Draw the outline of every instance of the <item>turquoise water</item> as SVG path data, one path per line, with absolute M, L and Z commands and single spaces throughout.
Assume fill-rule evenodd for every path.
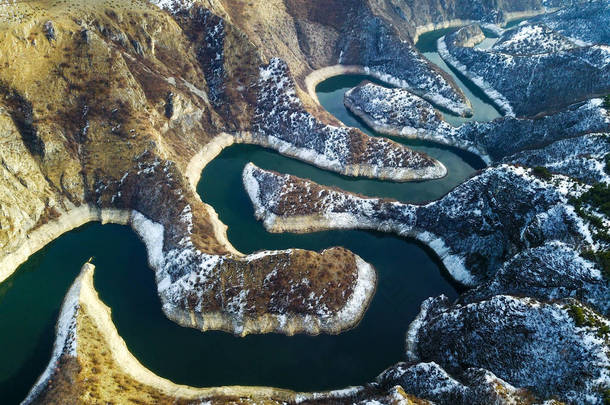
M 146 253 L 143 245 L 131 230 L 122 226 L 90 224 L 64 235 L 33 256 L 0 286 L 0 347 L 5 348 L 0 366 L 0 402 L 4 404 L 19 403 L 49 361 L 54 337 L 54 326 L 63 297 L 84 263 L 92 256 L 96 265 L 95 286 L 104 302 L 112 308 L 113 321 L 133 354 L 155 373 L 179 383 L 197 386 L 238 385 L 263 385 L 305 390 L 322 390 L 369 382 L 385 368 L 403 359 L 405 331 L 425 298 L 442 294 L 455 298 L 459 288 L 452 284 L 434 254 L 420 244 L 385 234 L 360 231 L 331 231 L 304 235 L 270 234 L 254 219 L 251 204 L 241 184 L 241 173 L 246 163 L 251 161 L 262 167 L 296 175 L 364 194 L 396 198 L 403 201 L 419 202 L 439 198 L 483 166 L 479 159 L 470 154 L 424 142 L 397 140 L 441 160 L 451 173 L 444 179 L 426 182 L 396 183 L 343 177 L 254 146 L 238 145 L 228 148 L 204 170 L 198 189 L 203 200 L 213 205 L 229 228 L 228 235 L 235 248 L 247 253 L 263 249 L 283 249 L 292 247 L 319 250 L 332 246 L 345 246 L 374 265 L 380 277 L 377 292 L 362 322 L 354 329 L 336 336 L 310 336 L 256 335 L 242 338 L 221 332 L 201 332 L 179 326 L 166 319 L 162 313 L 152 271 L 146 266 Z M 343 76 L 327 80 L 318 87 L 318 94 L 322 105 L 344 122 L 376 136 L 343 107 L 343 94 L 363 77 Z
M 428 59 L 450 75 L 461 89 L 470 101 L 474 112 L 473 116 L 468 118 L 460 117 L 442 111 L 445 120 L 454 126 L 458 126 L 469 121 L 479 121 L 483 122 L 490 121 L 501 116 L 500 112 L 494 105 L 492 100 L 478 87 L 462 74 L 445 63 L 437 52 L 436 42 L 440 38 L 457 30 L 459 28 L 449 28 L 425 33 L 420 36 L 416 45 L 417 49 Z M 487 38 L 482 45 L 482 48 L 490 47 L 498 39 L 492 38 Z

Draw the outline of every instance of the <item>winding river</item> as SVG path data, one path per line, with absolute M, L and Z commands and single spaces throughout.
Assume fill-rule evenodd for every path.
M 439 198 L 483 166 L 482 161 L 473 155 L 450 148 L 417 141 L 396 139 L 441 160 L 448 168 L 449 176 L 439 180 L 401 184 L 340 176 L 255 146 L 237 145 L 227 148 L 205 168 L 198 189 L 203 200 L 215 207 L 222 221 L 229 226 L 228 237 L 237 250 L 248 253 L 263 249 L 283 249 L 293 247 L 317 250 L 339 245 L 350 249 L 374 265 L 379 275 L 378 289 L 369 309 L 357 328 L 335 336 L 310 336 L 256 335 L 240 338 L 221 332 L 201 332 L 174 324 L 163 316 L 152 271 L 147 267 L 145 247 L 130 229 L 116 225 L 89 224 L 64 235 L 33 256 L 0 286 L 0 346 L 4 349 L 0 369 L 0 396 L 3 404 L 18 403 L 26 394 L 48 362 L 54 338 L 54 327 L 63 297 L 84 262 L 93 256 L 96 265 L 95 286 L 104 302 L 112 308 L 113 321 L 132 352 L 143 364 L 154 372 L 177 383 L 199 386 L 235 385 L 262 385 L 310 391 L 337 388 L 369 382 L 387 367 L 404 358 L 404 333 L 426 297 L 443 294 L 455 299 L 457 291 L 434 254 L 420 244 L 390 235 L 363 231 L 335 231 L 301 235 L 268 233 L 253 217 L 253 210 L 241 182 L 241 173 L 246 163 L 253 162 L 261 167 L 312 179 L 317 182 L 368 195 L 396 198 L 402 201 L 420 202 Z M 324 107 L 347 125 L 358 127 L 372 135 L 376 135 L 343 107 L 343 94 L 362 80 L 363 76 L 339 76 L 321 83 L 317 89 L 320 102 Z M 499 114 L 477 90 L 456 76 L 456 80 L 473 103 L 476 120 L 494 119 Z M 435 59 L 427 41 L 443 32 L 425 34 L 418 45 L 428 58 L 449 70 Z M 447 115 L 447 119 L 456 125 L 465 120 Z

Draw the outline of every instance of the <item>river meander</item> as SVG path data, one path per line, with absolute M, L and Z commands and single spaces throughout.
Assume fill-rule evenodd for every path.
M 337 388 L 369 382 L 387 367 L 403 359 L 405 332 L 425 298 L 446 293 L 451 299 L 457 296 L 456 289 L 433 253 L 420 244 L 390 235 L 363 231 L 332 231 L 302 235 L 269 233 L 253 218 L 253 210 L 241 182 L 241 173 L 246 163 L 253 162 L 261 167 L 312 179 L 317 182 L 372 196 L 391 197 L 402 201 L 421 202 L 439 198 L 484 166 L 476 156 L 455 149 L 417 141 L 395 139 L 444 162 L 450 174 L 443 179 L 423 182 L 401 183 L 349 178 L 325 171 L 256 146 L 238 145 L 227 148 L 204 169 L 198 190 L 204 201 L 214 206 L 223 222 L 228 225 L 229 240 L 239 250 L 248 253 L 263 249 L 282 249 L 294 247 L 317 250 L 339 245 L 350 249 L 374 265 L 379 275 L 377 292 L 362 322 L 354 329 L 335 336 L 311 336 L 255 335 L 242 338 L 221 332 L 201 332 L 176 325 L 164 316 L 157 296 L 153 273 L 147 266 L 145 247 L 130 229 L 115 225 L 90 224 L 68 233 L 34 255 L 0 286 L 0 346 L 4 349 L 0 364 L 0 397 L 5 404 L 18 403 L 26 394 L 48 362 L 54 338 L 54 326 L 63 297 L 84 262 L 93 256 L 96 267 L 95 286 L 104 302 L 112 308 L 113 321 L 132 352 L 143 364 L 154 372 L 177 383 L 199 386 L 235 385 L 262 385 L 310 391 Z M 321 83 L 317 90 L 321 104 L 345 124 L 358 127 L 372 135 L 377 136 L 343 107 L 343 93 L 363 80 L 362 76 L 339 76 Z M 488 119 L 492 112 L 478 113 L 474 101 L 475 119 Z M 482 108 L 494 109 L 481 98 Z

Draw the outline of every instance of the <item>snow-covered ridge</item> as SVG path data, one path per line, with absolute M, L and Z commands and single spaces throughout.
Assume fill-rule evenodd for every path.
M 354 326 L 363 315 L 375 291 L 376 275 L 372 267 L 357 256 L 350 254 L 355 262 L 354 267 L 348 267 L 353 273 L 355 278 L 352 287 L 343 291 L 344 300 L 337 310 L 330 308 L 326 295 L 329 291 L 312 289 L 303 296 L 293 290 L 276 292 L 289 301 L 296 300 L 309 309 L 302 313 L 288 312 L 281 306 L 274 306 L 274 286 L 258 287 L 249 283 L 247 274 L 241 273 L 237 280 L 232 280 L 230 285 L 239 291 L 232 296 L 225 294 L 221 307 L 215 311 L 206 310 L 207 300 L 215 300 L 221 286 L 220 280 L 227 266 L 238 266 L 246 268 L 262 266 L 267 275 L 264 282 L 290 277 L 290 258 L 297 254 L 296 250 L 259 252 L 242 258 L 237 258 L 230 255 L 218 255 L 205 253 L 197 249 L 187 234 L 176 247 L 168 249 L 164 244 L 164 227 L 133 211 L 131 224 L 147 247 L 150 265 L 155 271 L 159 294 L 162 300 L 164 313 L 171 319 L 183 325 L 203 330 L 218 329 L 238 334 L 277 332 L 292 334 L 302 332 L 313 334 L 324 332 L 337 332 Z M 253 314 L 252 294 L 256 295 L 259 288 L 271 293 L 266 313 L 262 317 Z M 186 208 L 180 218 L 192 230 L 192 213 Z M 289 283 L 304 281 L 296 280 Z
M 283 154 L 308 162 L 325 169 L 353 176 L 361 176 L 401 181 L 440 178 L 446 175 L 446 168 L 439 162 L 421 153 L 413 151 L 404 146 L 383 138 L 370 137 L 352 128 L 324 125 L 305 109 L 296 94 L 296 90 L 285 63 L 278 59 L 272 59 L 270 65 L 260 68 L 259 95 L 255 114 L 253 134 L 242 134 L 242 142 L 253 143 L 272 148 Z
M 477 154 L 489 164 L 490 159 L 483 147 L 462 136 L 458 130 L 443 120 L 442 115 L 428 102 L 404 89 L 389 88 L 370 83 L 364 83 L 346 92 L 344 99 L 345 106 L 353 113 L 365 121 L 368 126 L 381 133 L 396 136 L 421 139 L 461 148 Z
M 607 112 L 603 107 L 601 98 L 574 105 L 563 111 L 537 119 L 502 117 L 489 122 L 469 122 L 457 127 L 449 125 L 432 105 L 420 98 L 402 89 L 388 88 L 371 83 L 364 83 L 345 93 L 344 105 L 379 133 L 421 139 L 457 147 L 475 153 L 488 163 L 500 161 L 504 163 L 519 163 L 530 167 L 544 166 L 555 172 L 569 175 L 588 182 L 603 181 L 606 177 L 603 160 L 605 154 L 610 152 L 610 146 L 606 135 L 594 133 L 610 131 L 610 124 Z
M 493 276 L 502 263 L 520 250 L 532 245 L 539 245 L 548 241 L 557 240 L 577 246 L 593 244 L 590 231 L 568 203 L 568 198 L 582 194 L 587 188 L 560 175 L 548 180 L 538 179 L 527 169 L 505 165 L 488 169 L 459 186 L 442 199 L 425 205 L 411 205 L 389 200 L 364 197 L 321 186 L 309 181 L 262 170 L 250 164 L 244 169 L 244 183 L 255 208 L 256 217 L 264 221 L 267 230 L 301 232 L 325 229 L 373 229 L 418 239 L 432 248 L 441 258 L 450 274 L 458 281 L 467 285 L 474 285 Z
M 553 396 L 572 403 L 602 404 L 603 391 L 610 383 L 610 347 L 607 342 L 609 336 L 601 331 L 610 324 L 607 320 L 583 308 L 584 314 L 599 326 L 580 326 L 573 314 L 574 308 L 582 308 L 581 304 L 574 300 L 547 303 L 525 298 L 497 295 L 487 300 L 461 305 L 451 305 L 445 297 L 428 300 L 426 313 L 412 334 L 417 336 L 413 357 L 420 361 L 435 362 L 451 373 L 461 373 L 465 363 L 472 367 L 488 369 L 500 378 L 517 387 L 527 386 L 543 398 Z
M 506 97 L 496 89 L 481 76 L 470 70 L 465 64 L 461 63 L 459 59 L 453 56 L 448 49 L 445 35 L 437 40 L 437 50 L 442 59 L 448 64 L 457 70 L 472 81 L 475 84 L 501 109 L 506 116 L 515 116 L 512 105 Z M 476 48 L 468 48 L 473 50 Z
M 610 4 L 604 0 L 595 1 L 579 2 L 550 14 L 542 15 L 528 21 L 533 24 L 543 24 L 566 37 L 580 46 L 584 46 L 594 44 L 603 44 L 610 45 L 610 31 L 606 22 L 610 19 Z
M 383 386 L 389 384 L 399 383 L 404 390 L 419 398 L 426 399 L 438 404 L 454 404 L 473 405 L 530 403 L 532 394 L 524 389 L 516 388 L 487 370 L 479 368 L 471 368 L 460 374 L 458 379 L 451 375 L 435 362 L 423 362 L 412 365 L 399 364 L 385 371 L 376 381 Z
M 460 71 L 482 89 L 508 115 L 516 115 L 522 117 L 531 117 L 560 110 L 571 104 L 582 101 L 594 95 L 600 95 L 610 91 L 610 48 L 606 45 L 581 46 L 546 27 L 523 24 L 516 31 L 508 29 L 498 41 L 496 47 L 485 50 L 460 46 L 463 35 L 474 35 L 474 27 L 466 27 L 439 40 L 438 45 L 439 55 L 449 64 Z M 583 77 L 587 77 L 586 81 L 578 80 Z
M 523 24 L 502 36 L 500 40 L 495 43 L 491 50 L 495 52 L 501 52 L 516 55 L 531 55 L 565 51 L 573 48 L 578 45 L 559 34 L 544 25 L 535 24 Z

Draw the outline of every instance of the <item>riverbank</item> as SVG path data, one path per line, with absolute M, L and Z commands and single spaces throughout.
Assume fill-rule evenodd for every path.
M 200 197 L 196 189 L 201 177 L 202 173 L 206 166 L 226 148 L 234 144 L 235 138 L 232 134 L 222 133 L 215 137 L 209 142 L 196 154 L 190 159 L 185 171 L 185 176 L 189 184 L 194 195 Z M 227 226 L 220 220 L 216 211 L 210 204 L 203 204 L 207 210 L 208 217 L 213 227 L 214 236 L 228 251 L 237 256 L 243 256 L 243 254 L 233 247 L 227 237 Z
M 316 87 L 321 83 L 333 77 L 343 75 L 366 75 L 392 86 L 403 88 L 421 97 L 426 99 L 434 104 L 446 109 L 459 116 L 467 116 L 472 115 L 472 107 L 468 99 L 464 98 L 465 105 L 462 106 L 450 101 L 439 95 L 429 94 L 414 89 L 404 80 L 399 79 L 393 76 L 379 72 L 371 68 L 365 66 L 343 65 L 335 65 L 316 70 L 307 75 L 305 79 L 306 90 L 310 97 L 318 104 L 320 105 L 316 91 Z
M 283 176 L 277 173 L 267 172 L 251 164 L 244 169 L 243 182 L 254 207 L 256 217 L 263 222 L 266 229 L 270 232 L 279 233 L 283 232 L 306 233 L 335 229 L 361 229 L 395 233 L 398 236 L 417 240 L 428 246 L 438 257 L 454 280 L 465 286 L 475 286 L 475 277 L 466 269 L 464 257 L 451 251 L 446 245 L 443 239 L 424 229 L 418 229 L 411 224 L 416 212 L 416 207 L 389 200 L 376 199 L 343 192 L 337 189 L 322 187 L 318 184 L 291 176 Z M 282 204 L 297 196 L 300 190 L 307 202 L 301 206 L 289 206 L 285 210 L 279 209 L 277 214 L 273 212 L 276 204 Z M 333 200 L 338 200 L 337 204 L 361 206 L 361 210 L 333 212 Z M 296 213 L 292 210 L 312 211 L 304 215 Z M 290 192 L 283 191 L 281 184 L 291 188 Z M 264 186 L 265 192 L 260 191 Z
M 345 93 L 344 100 L 345 107 L 375 131 L 381 134 L 410 139 L 418 139 L 458 148 L 477 155 L 487 164 L 491 164 L 491 158 L 480 146 L 465 137 L 459 137 L 461 127 L 454 127 L 447 123 L 439 112 L 435 110 L 431 104 L 403 89 L 388 89 L 369 82 L 358 86 Z
M 426 155 L 384 138 L 370 137 L 364 134 L 364 153 L 371 155 L 378 155 L 383 163 L 379 164 L 373 164 L 366 162 L 341 163 L 336 159 L 329 159 L 315 150 L 305 147 L 299 147 L 278 137 L 271 135 L 254 134 L 249 132 L 242 132 L 236 136 L 235 142 L 256 145 L 275 150 L 283 155 L 301 160 L 322 169 L 336 172 L 342 175 L 356 178 L 360 177 L 398 182 L 422 181 L 440 179 L 448 175 L 447 169 L 441 162 Z M 332 133 L 337 130 L 344 130 L 357 137 L 349 128 L 339 127 L 327 128 Z M 387 163 L 399 161 L 399 165 L 389 164 Z M 339 140 L 332 140 L 328 143 L 342 142 Z M 334 148 L 332 144 L 327 149 Z
M 414 44 L 418 42 L 420 36 L 430 32 L 442 29 L 453 28 L 469 25 L 475 23 L 481 23 L 477 20 L 452 19 L 438 23 L 431 23 L 416 27 L 415 32 L 412 38 Z M 547 8 L 540 10 L 534 10 L 518 12 L 504 12 L 505 20 L 503 26 L 505 26 L 512 21 L 535 16 L 548 13 L 552 13 L 560 8 Z
M 71 399 L 78 401 L 79 396 L 87 392 L 75 392 L 88 377 L 90 373 L 95 374 L 88 364 L 100 363 L 91 360 L 98 356 L 105 360 L 96 373 L 102 372 L 102 377 L 117 374 L 132 384 L 122 383 L 124 389 L 120 397 L 127 399 L 133 394 L 136 398 L 153 394 L 150 389 L 169 399 L 180 401 L 187 400 L 205 400 L 220 396 L 276 399 L 280 401 L 292 400 L 295 394 L 289 391 L 269 388 L 245 387 L 196 388 L 177 384 L 156 375 L 146 368 L 131 354 L 124 341 L 119 335 L 112 321 L 110 310 L 99 298 L 93 284 L 95 266 L 88 263 L 83 266 L 80 274 L 70 289 L 64 301 L 57 326 L 57 339 L 54 346 L 53 355 L 48 367 L 22 404 L 38 403 L 44 398 L 43 402 L 54 399 L 65 401 Z M 53 385 L 52 377 L 61 371 L 61 366 L 71 361 L 75 360 L 85 368 L 71 376 L 76 379 L 70 387 L 62 387 L 75 396 L 71 398 L 59 389 L 59 397 L 53 398 L 54 390 L 58 390 L 57 381 Z M 97 387 L 89 386 L 89 389 L 101 389 L 109 393 L 110 387 Z M 149 389 L 138 388 L 138 384 L 145 384 Z M 91 333 L 96 335 L 97 340 L 91 340 Z M 106 380 L 112 386 L 117 384 Z
M 501 109 L 505 116 L 513 117 L 515 114 L 512 107 L 508 100 L 501 93 L 495 89 L 480 76 L 473 73 L 464 65 L 451 55 L 447 48 L 446 37 L 444 36 L 438 40 L 437 45 L 438 53 L 445 62 L 470 80 L 477 86 Z
M 52 360 L 24 401 L 24 405 L 73 400 L 80 403 L 91 399 L 120 401 L 135 400 L 147 403 L 166 403 L 182 404 L 194 401 L 207 401 L 217 404 L 234 403 L 234 401 L 263 402 L 271 404 L 302 403 L 322 404 L 332 400 L 340 404 L 351 403 L 361 397 L 371 400 L 388 397 L 399 398 L 414 398 L 395 388 L 383 390 L 360 386 L 340 390 L 310 393 L 299 393 L 290 390 L 262 387 L 229 386 L 212 388 L 199 388 L 176 384 L 153 373 L 139 362 L 131 353 L 112 322 L 110 308 L 103 303 L 94 287 L 93 280 L 95 267 L 87 262 L 71 287 L 63 303 L 57 327 L 57 335 Z M 93 379 L 99 384 L 91 385 Z M 204 367 L 214 367 L 210 363 Z
M 3 257 L 0 261 L 0 284 L 13 274 L 21 264 L 27 261 L 30 256 L 42 249 L 48 244 L 62 235 L 79 227 L 90 222 L 112 223 L 116 224 L 125 225 L 129 223 L 131 213 L 129 210 L 109 209 L 102 209 L 89 205 L 84 205 L 72 208 L 70 211 L 62 213 L 59 218 L 51 220 L 37 228 L 29 232 L 17 250 Z

